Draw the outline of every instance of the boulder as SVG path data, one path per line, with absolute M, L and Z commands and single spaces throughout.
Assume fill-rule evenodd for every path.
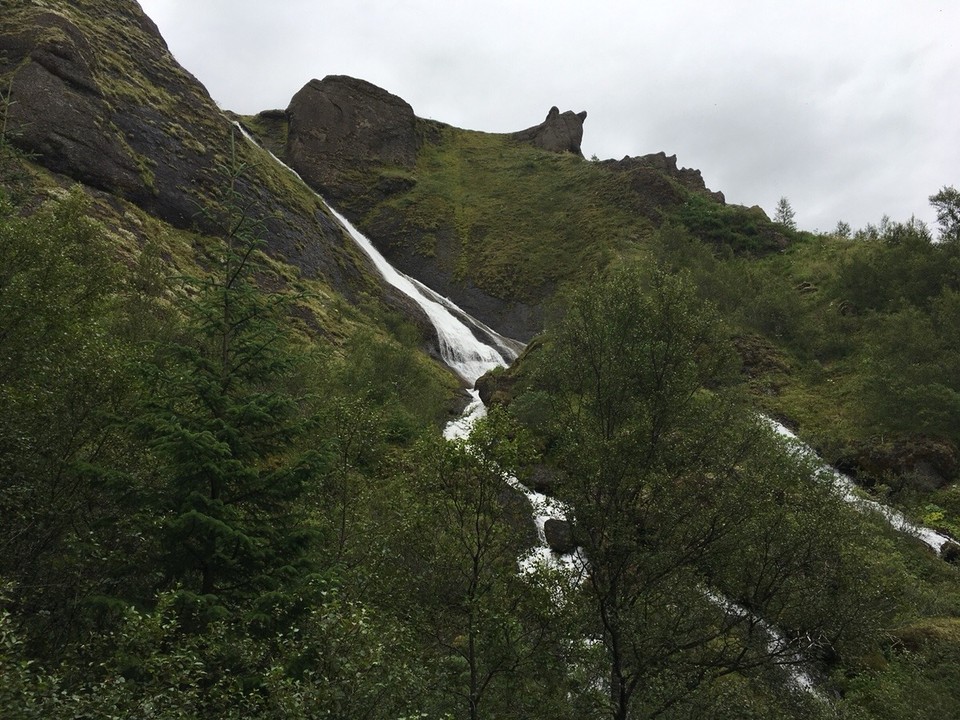
M 414 168 L 420 143 L 416 129 L 416 120 L 412 107 L 402 99 L 366 81 L 345 76 L 328 76 L 321 80 L 313 79 L 294 95 L 286 111 L 289 124 L 286 151 L 287 162 L 311 185 L 322 192 L 341 191 L 342 187 L 338 181 L 344 176 L 377 167 Z
M 512 390 L 517 381 L 514 376 L 498 368 L 487 372 L 474 383 L 480 398 L 487 407 L 498 406 L 507 407 L 512 399 Z
M 537 543 L 537 529 L 531 511 L 530 503 L 522 492 L 504 484 L 498 495 L 498 500 L 502 509 L 504 519 L 508 526 L 512 528 L 516 538 L 519 543 L 515 549 L 518 555 Z
M 519 142 L 526 143 L 545 150 L 558 153 L 569 152 L 582 157 L 581 146 L 583 131 L 583 123 L 587 116 L 586 110 L 575 114 L 572 110 L 561 113 L 555 105 L 549 111 L 545 120 L 538 125 L 510 134 L 511 138 Z
M 558 477 L 558 473 L 555 469 L 543 464 L 538 464 L 533 467 L 530 477 L 528 481 L 529 485 L 534 491 L 550 496 L 554 494 L 556 487 Z
M 572 528 L 568 521 L 551 518 L 545 521 L 544 532 L 546 541 L 552 551 L 562 554 L 568 554 L 572 552 L 576 549 L 576 543 L 574 542 Z
M 858 483 L 867 487 L 884 484 L 896 491 L 908 487 L 928 492 L 944 486 L 956 478 L 958 467 L 957 449 L 949 442 L 920 437 L 884 441 L 868 440 L 854 443 L 835 463 L 837 469 L 853 477 Z
M 960 544 L 948 540 L 941 548 L 940 553 L 942 559 L 947 562 L 955 565 L 960 564 Z

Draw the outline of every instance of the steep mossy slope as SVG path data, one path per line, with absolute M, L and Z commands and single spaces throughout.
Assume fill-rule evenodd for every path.
M 552 302 L 605 269 L 631 262 L 693 275 L 702 296 L 718 307 L 737 339 L 747 379 L 758 406 L 791 424 L 828 459 L 858 474 L 863 483 L 905 507 L 945 529 L 958 525 L 953 496 L 943 490 L 957 479 L 957 436 L 948 428 L 955 414 L 952 383 L 906 370 L 921 358 L 907 361 L 908 347 L 936 349 L 947 368 L 955 260 L 950 245 L 937 246 L 918 227 L 894 222 L 852 238 L 806 233 L 770 221 L 761 209 L 727 205 L 721 193 L 709 191 L 698 171 L 677 167 L 676 158 L 660 153 L 618 160 L 588 161 L 575 152 L 549 152 L 519 139 L 517 134 L 488 134 L 415 118 L 409 104 L 368 83 L 337 77 L 308 83 L 286 109 L 243 119 L 343 208 L 397 266 L 442 292 L 501 331 L 528 340 L 544 327 Z M 344 163 L 342 147 L 304 135 L 292 143 L 291 128 L 304 125 L 333 101 L 349 110 L 324 122 L 336 123 L 339 142 L 356 139 L 364 149 L 362 163 Z M 921 386 L 910 391 L 903 380 L 894 389 L 884 375 L 908 375 Z M 896 408 L 914 406 L 912 423 L 895 418 Z M 897 321 L 902 325 L 899 347 L 893 337 Z M 899 405 L 883 399 L 900 395 Z
M 5 3 L 0 25 L 0 77 L 5 98 L 4 129 L 5 138 L 47 168 L 103 193 L 130 201 L 153 216 L 177 228 L 216 235 L 222 228 L 224 190 L 229 182 L 228 165 L 240 162 L 245 170 L 238 186 L 248 213 L 263 224 L 270 254 L 297 267 L 306 277 L 317 277 L 354 302 L 367 293 L 376 295 L 411 317 L 419 316 L 415 307 L 382 284 L 365 255 L 348 239 L 318 199 L 293 176 L 241 139 L 231 120 L 216 106 L 203 86 L 173 59 L 156 27 L 134 2 L 119 0 L 109 2 L 13 0 Z
M 329 195 L 397 267 L 426 283 L 504 333 L 527 340 L 543 328 L 546 307 L 560 289 L 572 287 L 615 260 L 647 257 L 650 235 L 667 220 L 679 222 L 721 251 L 762 255 L 787 244 L 782 229 L 770 222 L 761 210 L 724 205 L 722 194 L 708 191 L 698 171 L 677 167 L 676 158 L 662 153 L 614 161 L 588 161 L 575 152 L 550 152 L 523 140 L 523 133 L 495 134 L 461 129 L 421 118 L 403 132 L 414 111 L 381 89 L 349 78 L 334 77 L 308 83 L 285 112 L 271 111 L 242 119 L 269 146 L 283 149 L 285 159 L 319 190 Z M 311 119 L 324 128 L 322 102 L 301 98 L 311 92 L 348 109 L 335 134 L 368 146 L 362 162 L 355 162 L 326 136 L 310 138 L 306 129 L 295 135 L 291 128 L 308 126 Z M 395 149 L 384 155 L 377 149 L 387 144 L 403 146 L 406 161 L 397 163 Z M 352 115 L 363 112 L 363 122 Z
M 684 571 L 638 604 L 634 639 L 660 627 L 669 651 L 638 667 L 686 695 L 716 669 L 718 675 L 664 717 L 950 718 L 960 682 L 958 569 L 877 518 L 853 513 L 774 451 L 768 473 L 725 459 L 719 475 L 711 464 L 738 443 L 721 441 L 757 408 L 785 420 L 879 496 L 930 525 L 960 536 L 957 447 L 960 442 L 960 251 L 910 223 L 894 223 L 855 239 L 799 232 L 770 222 L 761 209 L 732 206 L 664 152 L 608 162 L 584 160 L 578 150 L 584 115 L 551 109 L 544 123 L 521 133 L 492 135 L 416 118 L 407 103 L 363 81 L 341 77 L 309 82 L 289 108 L 238 119 L 361 225 L 393 261 L 509 335 L 532 340 L 520 362 L 479 382 L 484 398 L 505 405 L 466 445 L 442 441 L 436 428 L 455 406 L 460 382 L 422 351 L 430 333 L 418 312 L 381 282 L 314 193 L 242 136 L 194 78 L 171 58 L 156 28 L 131 0 L 13 0 L 0 19 L 0 508 L 0 708 L 19 717 L 455 717 L 479 706 L 475 672 L 490 668 L 483 710 L 494 717 L 609 717 L 603 644 L 581 642 L 605 634 L 580 599 L 558 605 L 553 579 L 529 583 L 517 570 L 518 549 L 529 540 L 523 503 L 505 497 L 504 469 L 563 498 L 563 484 L 613 460 L 596 493 L 571 503 L 579 509 L 616 488 L 618 476 L 645 481 L 645 402 L 671 410 L 693 397 L 683 424 L 664 434 L 662 485 L 628 486 L 609 556 L 628 579 Z M 622 310 L 610 335 L 615 379 L 658 359 L 637 329 L 667 331 L 662 345 L 700 325 L 706 333 L 652 373 L 663 385 L 611 383 L 632 418 L 619 446 L 571 430 L 584 403 L 551 417 L 586 355 L 555 321 L 585 286 L 594 286 L 593 308 Z M 711 650 L 767 653 L 770 621 L 804 649 L 832 702 L 794 690 L 779 666 L 719 665 Z M 740 353 L 744 396 L 735 369 L 675 387 L 668 366 L 708 365 Z M 669 277 L 682 302 L 673 316 L 651 302 L 654 277 Z M 706 600 L 704 587 L 718 588 L 757 617 Z M 688 654 L 681 627 L 707 640 Z M 737 422 L 711 400 L 729 392 Z M 712 635 L 736 615 L 744 633 Z M 597 506 L 596 525 L 614 516 Z
M 5 4 L 0 23 L 0 92 L 5 186 L 14 201 L 28 214 L 76 182 L 90 201 L 86 209 L 113 239 L 118 254 L 132 267 L 147 246 L 161 258 L 172 275 L 205 271 L 208 249 L 229 231 L 232 216 L 239 206 L 245 221 L 258 226 L 271 276 L 261 278 L 265 287 L 298 296 L 296 319 L 308 337 L 325 337 L 339 347 L 362 328 L 373 327 L 379 336 L 397 330 L 407 344 L 434 352 L 434 330 L 416 305 L 382 281 L 369 259 L 346 234 L 313 191 L 243 136 L 232 119 L 217 107 L 204 87 L 172 57 L 156 27 L 135 2 L 70 0 L 47 2 L 14 0 Z M 453 387 L 446 370 L 436 367 L 443 384 Z

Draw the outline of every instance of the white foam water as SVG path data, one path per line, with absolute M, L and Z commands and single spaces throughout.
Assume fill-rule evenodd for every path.
M 770 418 L 764 418 L 779 435 L 784 439 L 789 451 L 795 453 L 813 462 L 817 466 L 816 477 L 822 481 L 830 483 L 843 500 L 862 510 L 878 513 L 895 529 L 918 538 L 938 554 L 947 542 L 952 542 L 951 538 L 932 529 L 911 522 L 901 513 L 879 502 L 864 497 L 858 493 L 853 480 L 822 461 L 815 451 L 803 442 L 792 432 L 782 424 Z

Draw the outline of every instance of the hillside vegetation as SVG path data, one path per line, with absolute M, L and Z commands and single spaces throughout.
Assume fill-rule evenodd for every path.
M 942 211 L 939 243 L 920 223 L 884 221 L 855 233 L 813 235 L 771 220 L 759 209 L 730 206 L 665 154 L 600 162 L 534 147 L 516 137 L 462 130 L 405 115 L 415 136 L 398 163 L 371 156 L 356 166 L 324 166 L 325 190 L 403 269 L 469 303 L 498 329 L 533 338 L 518 362 L 478 383 L 493 408 L 466 441 L 446 442 L 439 431 L 465 402 L 462 383 L 430 354 L 436 341 L 421 312 L 382 282 L 315 194 L 241 135 L 196 81 L 173 61 L 152 24 L 132 1 L 16 1 L 0 25 L 0 686 L 0 716 L 16 720 L 96 718 L 714 718 L 883 720 L 952 717 L 960 703 L 960 547 L 948 544 L 940 556 L 872 514 L 858 513 L 812 476 L 811 462 L 784 449 L 757 412 L 781 418 L 876 497 L 960 538 L 957 450 L 960 439 L 960 248 L 956 191 L 946 187 L 932 199 Z M 506 484 L 512 476 L 568 503 L 567 544 L 584 548 L 590 567 L 575 581 L 554 567 L 521 563 L 536 538 L 526 500 Z M 240 119 L 280 156 L 291 145 L 288 112 Z M 365 90 L 382 99 L 384 92 L 348 78 L 325 86 Z

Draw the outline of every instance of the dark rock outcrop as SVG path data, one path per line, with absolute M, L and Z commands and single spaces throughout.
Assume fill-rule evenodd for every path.
M 530 504 L 525 495 L 519 491 L 504 484 L 498 495 L 498 500 L 503 513 L 503 517 L 508 526 L 514 531 L 518 544 L 515 550 L 519 555 L 529 548 L 535 546 L 537 542 L 537 528 L 531 513 Z
M 546 541 L 552 551 L 562 554 L 567 554 L 573 552 L 576 548 L 576 543 L 574 542 L 572 528 L 568 521 L 550 518 L 546 521 L 544 527 L 544 533 Z
M 329 76 L 321 80 L 313 79 L 294 95 L 286 111 L 289 124 L 286 155 L 291 165 L 306 181 L 319 190 L 339 196 L 344 190 L 341 180 L 346 172 L 352 174 L 377 166 L 411 168 L 415 165 L 419 142 L 416 130 L 416 120 L 412 107 L 402 99 L 366 81 L 344 76 Z
M 637 177 L 641 185 L 635 189 L 640 192 L 654 193 L 659 201 L 667 205 L 682 201 L 682 196 L 678 194 L 672 196 L 662 190 L 658 192 L 656 187 L 644 186 L 643 179 L 648 183 L 657 176 L 661 177 L 666 176 L 673 179 L 686 189 L 703 194 L 721 204 L 725 204 L 725 198 L 722 192 L 709 190 L 706 186 L 700 171 L 696 169 L 678 167 L 676 154 L 668 156 L 663 152 L 634 157 L 626 156 L 621 160 L 604 160 L 601 164 L 615 171 L 626 172 Z M 654 170 L 656 175 L 647 172 L 643 170 Z
M 29 15 L 30 25 L 8 24 L 0 36 L 0 68 L 13 73 L 10 88 L 12 102 L 7 109 L 6 126 L 10 139 L 55 172 L 65 174 L 99 189 L 131 198 L 145 198 L 150 195 L 148 184 L 138 168 L 134 155 L 118 135 L 105 129 L 111 111 L 95 80 L 91 63 L 96 63 L 96 53 L 80 29 L 66 18 L 53 12 L 40 11 Z
M 940 549 L 940 555 L 943 560 L 954 565 L 960 565 L 960 544 L 948 540 Z
M 502 372 L 489 372 L 477 379 L 475 386 L 483 403 L 488 407 L 495 405 L 505 406 L 509 404 L 510 398 L 510 392 L 515 382 L 515 378 L 506 375 Z
M 248 146 L 202 85 L 175 61 L 155 25 L 132 0 L 55 3 L 51 11 L 29 0 L 5 0 L 0 28 L 0 76 L 12 78 L 5 127 L 6 137 L 47 169 L 101 192 L 127 200 L 172 226 L 218 236 L 225 231 L 224 197 L 231 184 L 231 156 L 248 168 L 233 186 L 250 221 L 260 223 L 267 252 L 299 268 L 308 277 L 322 276 L 349 300 L 373 292 L 423 328 L 430 325 L 416 305 L 383 283 L 378 273 L 327 212 L 286 171 L 272 166 Z
M 511 138 L 519 142 L 526 143 L 545 150 L 558 153 L 569 152 L 582 157 L 581 145 L 583 133 L 583 123 L 587 116 L 586 110 L 575 114 L 572 110 L 561 113 L 555 106 L 550 109 L 546 118 L 543 122 L 535 126 L 510 134 Z
M 534 491 L 550 496 L 555 493 L 559 472 L 547 465 L 539 464 L 533 467 L 530 477 L 527 481 L 529 485 Z
M 884 442 L 866 441 L 855 443 L 835 464 L 836 468 L 852 477 L 860 484 L 870 488 L 883 483 L 895 491 L 908 487 L 928 492 L 944 486 L 955 478 L 958 468 L 958 450 L 950 443 L 924 438 L 912 438 Z

